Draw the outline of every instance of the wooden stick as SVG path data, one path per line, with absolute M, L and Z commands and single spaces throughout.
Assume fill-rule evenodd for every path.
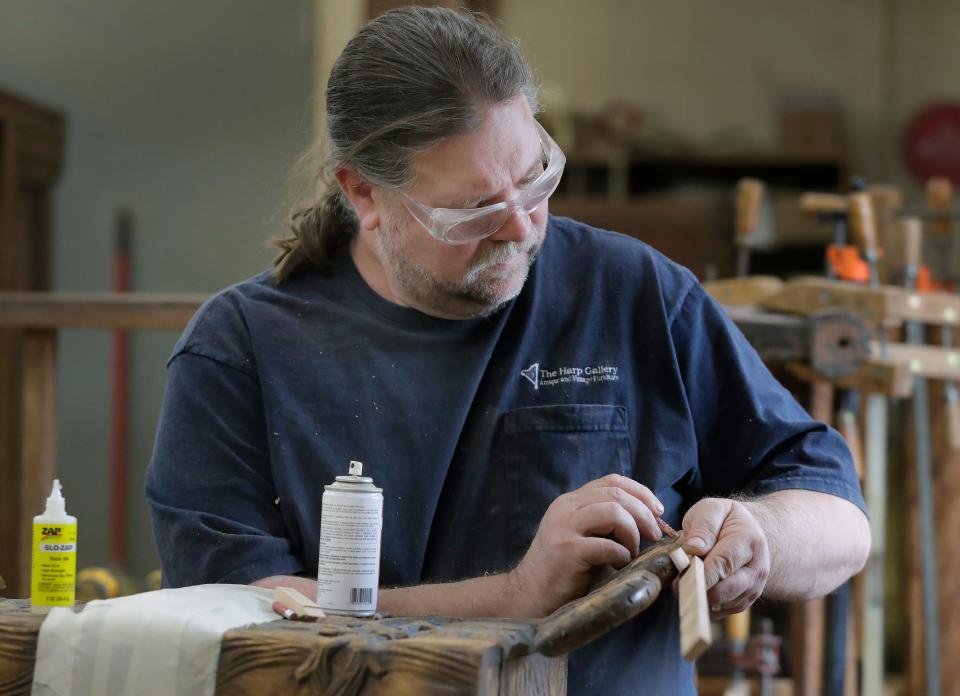
M 823 215 L 827 214 L 838 215 L 845 215 L 847 212 L 848 203 L 846 195 L 826 193 L 809 192 L 801 195 L 799 199 L 799 204 L 801 211 L 808 215 Z
M 710 645 L 712 641 L 709 610 L 707 598 L 703 559 L 694 555 L 690 560 L 690 566 L 681 574 L 679 584 L 680 627 L 681 651 L 685 659 L 692 661 L 697 659 Z
M 293 615 L 288 617 L 284 613 L 279 612 L 287 618 L 291 618 L 299 620 L 314 620 L 326 618 L 326 614 L 317 604 L 292 587 L 276 586 L 274 596 L 274 602 L 291 611 Z

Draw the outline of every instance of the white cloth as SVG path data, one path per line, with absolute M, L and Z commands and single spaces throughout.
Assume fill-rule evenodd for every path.
M 244 585 L 203 585 L 186 588 L 162 590 L 113 599 L 91 601 L 79 614 L 64 608 L 53 608 L 40 628 L 32 692 L 35 696 L 213 696 L 216 684 L 216 674 L 222 636 L 225 631 L 246 625 L 271 621 L 279 617 L 272 610 L 273 591 Z

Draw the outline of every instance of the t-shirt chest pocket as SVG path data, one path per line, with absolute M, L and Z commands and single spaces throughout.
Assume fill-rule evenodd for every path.
M 496 452 L 505 472 L 509 525 L 513 544 L 528 547 L 548 506 L 556 497 L 610 473 L 629 475 L 631 458 L 627 411 L 623 406 L 600 404 L 564 404 L 523 408 L 503 413 Z

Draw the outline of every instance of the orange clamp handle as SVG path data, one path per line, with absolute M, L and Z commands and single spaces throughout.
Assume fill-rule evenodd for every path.
M 832 244 L 827 247 L 826 253 L 827 261 L 834 277 L 845 281 L 865 283 L 869 282 L 870 276 L 870 268 L 868 263 L 862 259 L 858 247 L 851 245 L 838 245 Z

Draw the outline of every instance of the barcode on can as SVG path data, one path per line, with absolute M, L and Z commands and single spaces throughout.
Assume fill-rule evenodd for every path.
M 368 604 L 372 602 L 372 598 L 373 588 L 368 587 L 364 588 L 350 588 L 350 604 Z

